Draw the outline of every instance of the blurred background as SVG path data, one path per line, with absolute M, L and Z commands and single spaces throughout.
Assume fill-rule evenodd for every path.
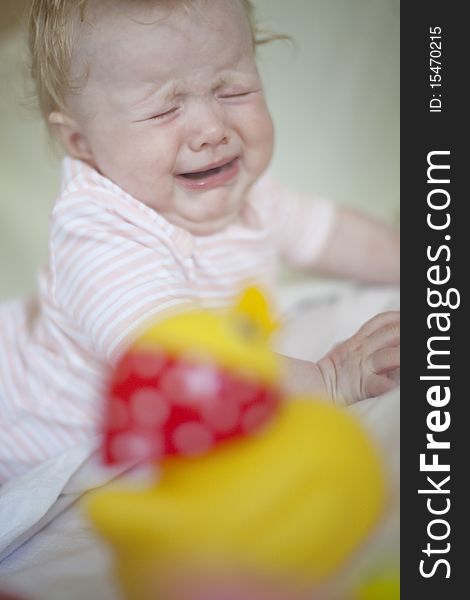
M 389 223 L 397 223 L 399 216 L 399 0 L 254 0 L 261 27 L 291 36 L 293 43 L 275 42 L 260 49 L 259 62 L 277 132 L 273 171 L 278 179 L 296 189 L 329 197 L 341 204 L 359 208 Z M 0 8 L 0 300 L 33 290 L 36 269 L 46 262 L 47 254 L 47 229 L 48 215 L 58 189 L 60 159 L 48 139 L 44 125 L 32 106 L 27 70 L 26 37 L 22 17 L 28 4 L 28 0 L 1 0 Z

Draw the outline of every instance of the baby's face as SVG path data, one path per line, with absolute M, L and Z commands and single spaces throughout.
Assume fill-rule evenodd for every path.
M 171 222 L 195 234 L 205 235 L 219 231 L 238 218 L 247 191 L 269 164 L 273 146 L 273 130 L 254 57 L 249 24 L 239 0 L 195 0 L 188 11 L 178 5 L 172 10 L 165 3 L 99 2 L 90 12 L 92 24 L 81 33 L 72 73 L 88 65 L 89 73 L 86 84 L 78 95 L 69 97 L 72 114 L 77 122 L 94 167 L 140 201 L 153 208 Z

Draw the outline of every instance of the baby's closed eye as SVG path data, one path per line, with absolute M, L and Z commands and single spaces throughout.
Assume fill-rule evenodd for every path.
M 172 106 L 171 108 L 156 111 L 151 114 L 143 118 L 138 119 L 133 122 L 140 123 L 150 121 L 158 121 L 162 120 L 163 121 L 168 120 L 179 112 L 180 106 Z
M 249 97 L 261 92 L 261 89 L 247 89 L 249 90 L 223 91 L 218 93 L 217 96 L 220 99 L 225 100 L 236 99 L 241 99 Z
M 150 120 L 154 120 L 163 119 L 170 116 L 174 115 L 179 109 L 179 107 L 178 106 L 174 106 L 169 109 L 162 112 L 160 112 L 150 117 Z

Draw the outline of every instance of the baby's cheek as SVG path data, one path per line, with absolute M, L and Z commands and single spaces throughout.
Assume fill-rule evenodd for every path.
M 273 122 L 264 102 L 254 111 L 248 115 L 245 122 L 246 126 L 245 128 L 247 145 L 253 153 L 254 162 L 261 173 L 266 168 L 270 161 L 273 153 L 274 141 L 274 129 Z
M 124 149 L 124 161 L 120 160 L 122 169 L 126 171 L 135 183 L 145 187 L 146 195 L 154 195 L 157 189 L 160 193 L 164 193 L 172 182 L 173 174 L 175 167 L 176 151 L 174 139 L 155 130 L 152 131 L 150 124 L 148 133 L 134 143 L 128 144 Z

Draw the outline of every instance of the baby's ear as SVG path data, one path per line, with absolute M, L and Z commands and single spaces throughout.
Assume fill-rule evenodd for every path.
M 85 136 L 77 122 L 71 117 L 61 112 L 51 112 L 48 117 L 48 121 L 54 136 L 67 154 L 73 158 L 81 160 L 89 163 L 93 163 L 93 157 L 91 149 Z

